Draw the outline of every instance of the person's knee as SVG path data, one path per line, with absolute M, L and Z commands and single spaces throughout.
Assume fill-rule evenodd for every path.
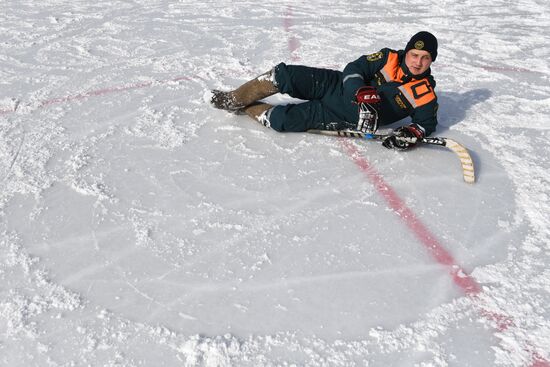
M 273 68 L 273 80 L 274 84 L 279 88 L 280 93 L 287 94 L 292 94 L 292 79 L 288 67 L 285 63 L 281 62 Z
M 276 131 L 280 132 L 284 132 L 285 130 L 284 128 L 286 116 L 282 110 L 285 107 L 281 106 L 275 106 L 266 112 L 265 117 L 265 121 L 264 125 Z
M 303 103 L 301 104 L 291 104 L 283 106 L 276 106 L 269 111 L 268 119 L 270 127 L 275 130 L 281 132 L 302 132 L 308 130 L 316 119 L 316 115 L 311 108 L 310 103 Z

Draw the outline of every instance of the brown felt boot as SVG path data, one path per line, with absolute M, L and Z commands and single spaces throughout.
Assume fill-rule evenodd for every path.
M 213 95 L 211 99 L 212 105 L 217 108 L 232 111 L 237 111 L 257 101 L 279 92 L 278 88 L 273 82 L 273 71 L 269 71 L 246 83 L 237 88 L 236 90 L 227 92 L 216 90 L 212 91 Z
M 245 112 L 249 116 L 263 125 L 270 128 L 270 123 L 268 117 L 268 112 L 273 106 L 269 104 L 263 103 L 257 103 L 246 107 L 241 111 Z

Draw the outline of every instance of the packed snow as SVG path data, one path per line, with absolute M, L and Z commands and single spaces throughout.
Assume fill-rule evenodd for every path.
M 0 366 L 550 366 L 550 82 L 550 3 L 542 0 L 502 1 L 275 1 L 113 1 L 2 1 L 0 35 Z M 440 105 L 437 135 L 452 138 L 468 148 L 476 166 L 476 184 L 463 183 L 458 157 L 441 147 L 422 147 L 406 152 L 387 151 L 379 143 L 298 133 L 280 134 L 245 117 L 213 109 L 206 101 L 209 89 L 231 89 L 283 62 L 338 69 L 360 56 L 385 48 L 402 49 L 412 34 L 427 29 L 439 37 L 439 55 L 432 67 Z M 421 241 L 423 226 L 454 262 L 446 263 Z M 389 204 L 387 190 L 415 215 L 414 219 Z M 279 94 L 271 98 L 272 103 L 297 102 Z M 462 278 L 480 287 L 473 292 L 460 285 Z

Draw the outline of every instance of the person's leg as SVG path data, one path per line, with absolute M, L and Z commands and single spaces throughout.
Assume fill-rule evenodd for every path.
M 281 63 L 274 68 L 274 81 L 281 93 L 287 94 L 292 97 L 307 100 L 320 100 L 329 94 L 335 93 L 341 88 L 342 82 L 342 73 L 335 70 L 316 68 L 299 65 L 288 65 Z
M 277 131 L 305 131 L 309 129 L 320 129 L 331 130 L 342 129 L 350 127 L 343 117 L 334 110 L 328 107 L 321 99 L 340 93 L 342 83 L 341 72 L 298 65 L 288 65 L 281 63 L 271 71 L 246 83 L 234 91 L 215 93 L 212 102 L 218 108 L 241 111 L 257 121 Z M 255 102 L 277 92 L 286 93 L 293 97 L 310 101 L 304 103 L 281 106 L 273 106 L 269 104 Z
M 212 91 L 213 95 L 211 101 L 214 107 L 222 109 L 236 111 L 248 106 L 257 101 L 279 92 L 284 93 L 296 98 L 307 100 L 316 100 L 321 99 L 328 93 L 334 93 L 336 89 L 341 87 L 341 72 L 333 70 L 316 68 L 298 65 L 288 65 L 281 63 L 271 70 L 247 82 L 236 89 L 228 92 L 216 90 Z
M 320 100 L 337 89 L 341 87 L 341 73 L 333 70 L 313 68 L 299 65 L 288 65 L 281 63 L 273 69 L 274 84 L 280 92 L 301 99 L 309 101 L 303 103 L 278 106 L 274 106 L 264 103 L 254 104 L 241 110 L 257 121 L 277 131 L 305 131 L 309 129 L 330 129 L 341 125 L 342 119 L 334 115 Z
M 352 126 L 339 116 L 331 111 L 322 101 L 316 100 L 306 102 L 297 104 L 291 104 L 284 106 L 277 106 L 267 109 L 262 118 L 262 123 L 266 126 L 270 127 L 279 132 L 302 132 L 310 129 L 331 130 L 339 130 L 352 128 Z
M 214 107 L 221 109 L 232 111 L 238 111 L 252 104 L 257 101 L 279 92 L 278 89 L 273 80 L 273 69 L 247 82 L 236 89 L 228 92 L 216 90 L 212 90 L 212 94 L 211 102 Z

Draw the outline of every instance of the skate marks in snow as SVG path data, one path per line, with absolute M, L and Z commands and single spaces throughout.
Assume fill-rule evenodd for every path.
M 60 275 L 60 280 L 102 307 L 129 318 L 167 325 L 182 332 L 215 335 L 233 331 L 236 335 L 270 334 L 292 330 L 333 339 L 341 335 L 363 339 L 369 327 L 398 325 L 402 321 L 415 320 L 425 313 L 458 296 L 444 271 L 432 263 L 405 234 L 386 233 L 400 223 L 381 204 L 372 187 L 344 163 L 346 158 L 332 141 L 297 134 L 281 135 L 265 130 L 242 117 L 228 116 L 230 124 L 210 123 L 201 128 L 201 137 L 211 142 L 206 146 L 198 139 L 170 149 L 150 143 L 155 137 L 135 138 L 128 144 L 120 144 L 126 132 L 118 130 L 92 143 L 89 153 L 95 157 L 86 164 L 75 164 L 80 175 L 87 179 L 100 176 L 112 199 L 71 194 L 62 186 L 45 196 L 69 198 L 80 214 L 59 216 L 62 207 L 45 199 L 49 212 L 41 216 L 38 233 L 51 233 L 49 242 L 59 244 L 58 251 L 47 247 L 33 249 L 47 264 L 78 244 L 74 264 L 50 264 Z M 467 197 L 462 187 L 451 184 L 449 191 L 433 191 L 427 202 L 423 196 L 410 195 L 409 200 L 428 218 L 433 218 L 443 232 L 456 241 L 458 254 L 470 268 L 500 260 L 501 252 L 494 258 L 472 255 L 471 251 L 490 252 L 487 241 L 479 248 L 468 247 L 473 236 L 486 230 L 490 239 L 490 225 L 475 222 L 454 224 L 440 219 L 451 215 L 446 203 L 454 196 Z M 418 151 L 413 160 L 427 163 L 410 168 L 410 162 L 398 154 L 376 155 L 378 163 L 400 187 L 425 184 L 431 187 L 431 180 L 449 181 L 438 171 L 447 164 L 440 157 L 429 159 L 436 151 Z M 472 206 L 480 217 L 495 217 L 491 202 L 480 208 L 466 201 L 464 207 Z M 65 227 L 63 238 L 55 237 L 53 227 Z M 382 147 L 364 145 L 365 154 L 375 149 L 387 153 Z M 88 266 L 80 262 L 95 258 L 100 267 Z M 310 308 L 321 308 L 323 312 L 310 314 Z M 485 194 L 477 192 L 474 202 Z M 503 238 L 494 238 L 495 242 L 503 243 Z
M 343 157 L 334 143 L 297 135 L 281 136 L 268 131 L 243 129 L 242 124 L 252 123 L 242 117 L 229 117 L 231 125 L 207 124 L 200 134 L 213 140 L 212 146 L 199 148 L 188 144 L 170 150 L 143 137 L 126 146 L 119 143 L 126 133 L 119 131 L 92 142 L 90 151 L 96 159 L 74 165 L 84 178 L 97 177 L 97 171 L 106 172 L 103 181 L 116 200 L 102 200 L 58 187 L 44 194 L 45 209 L 35 233 L 51 237 L 39 246 L 29 246 L 41 259 L 41 265 L 54 270 L 58 281 L 75 290 L 93 305 L 77 318 L 64 313 L 57 321 L 63 325 L 79 325 L 70 337 L 88 342 L 70 343 L 83 356 L 99 362 L 98 350 L 130 352 L 136 359 L 151 360 L 138 352 L 144 342 L 154 355 L 167 351 L 184 357 L 186 361 L 221 361 L 228 364 L 245 364 L 249 361 L 278 360 L 313 363 L 329 356 L 337 361 L 366 358 L 379 364 L 413 360 L 420 362 L 460 354 L 459 346 L 469 345 L 472 335 L 486 335 L 475 340 L 480 360 L 491 360 L 488 335 L 480 324 L 470 323 L 470 306 L 453 300 L 447 307 L 438 306 L 457 296 L 444 273 L 420 257 L 415 243 L 403 248 L 388 248 L 395 237 L 381 238 L 385 226 L 373 227 L 380 221 L 391 222 L 392 215 L 380 216 L 380 202 L 359 176 L 349 181 L 350 167 L 341 167 Z M 417 177 L 427 177 L 442 165 L 439 157 L 415 169 L 428 172 L 406 171 L 407 162 L 397 154 L 377 161 L 406 186 Z M 355 342 L 327 342 L 320 325 L 347 338 L 357 333 L 356 325 L 362 325 Z M 442 197 L 420 211 L 447 217 L 434 208 L 444 208 L 448 197 L 436 191 Z M 426 289 L 430 303 L 417 312 L 418 289 Z M 242 337 L 186 338 L 191 334 L 221 335 L 229 332 Z M 149 328 L 128 319 L 169 326 L 173 331 Z M 402 313 L 405 298 L 413 299 L 411 314 Z M 406 323 L 391 333 L 374 327 L 396 325 Z M 459 186 L 451 188 L 451 194 L 465 197 Z M 73 204 L 69 207 L 60 207 L 57 198 Z M 70 254 L 71 264 L 56 261 Z M 496 212 L 478 213 L 484 218 L 496 216 Z M 322 306 L 320 316 L 307 311 Z M 44 353 L 56 356 L 56 346 Z M 358 231 L 354 238 L 341 233 Z M 398 259 L 396 268 L 386 267 Z M 461 342 L 448 344 L 448 337 Z M 433 309 L 425 318 L 418 315 Z M 326 298 L 336 300 L 327 306 Z M 264 197 L 265 191 L 276 197 Z M 323 339 L 309 335 L 313 331 Z M 430 288 L 425 282 L 435 280 Z M 372 149 L 365 145 L 364 154 Z
M 111 162 L 120 159 L 110 145 L 122 147 L 136 139 L 160 151 L 174 149 L 188 142 L 203 123 L 193 99 L 188 99 L 184 107 L 179 107 L 173 102 L 181 99 L 181 93 L 198 95 L 176 81 L 156 88 L 153 84 L 143 97 L 145 87 L 132 96 L 125 90 L 114 99 L 111 92 L 98 94 L 97 99 L 71 98 L 48 104 L 48 108 L 33 108 L 39 104 L 30 104 L 1 119 L 0 147 L 2 180 L 1 206 L 3 248 L 8 249 L 2 257 L 1 325 L 7 332 L 0 342 L 2 351 L 1 363 L 8 365 L 30 365 L 32 359 L 43 358 L 60 363 L 74 361 L 107 364 L 114 359 L 129 362 L 122 354 L 146 360 L 149 356 L 139 356 L 139 350 L 148 350 L 143 345 L 151 344 L 155 329 L 139 340 L 142 345 L 123 352 L 128 336 L 137 332 L 134 322 L 109 320 L 101 317 L 103 308 L 99 308 L 105 299 L 120 300 L 119 288 L 103 287 L 118 276 L 123 286 L 140 294 L 139 303 L 148 296 L 135 285 L 135 279 L 125 273 L 124 261 L 139 263 L 133 256 L 134 246 L 117 248 L 118 243 L 131 243 L 146 247 L 148 227 L 139 221 L 139 208 L 126 211 L 122 221 L 118 220 L 120 200 L 117 196 L 117 184 L 111 185 L 108 180 Z M 151 256 L 149 252 L 141 257 L 141 266 L 147 269 L 146 259 Z M 85 288 L 72 287 L 91 277 Z M 105 242 L 112 246 L 102 252 L 101 247 Z M 21 251 L 12 250 L 16 243 L 21 243 Z M 28 261 L 17 260 L 30 252 Z M 162 352 L 148 351 L 153 356 L 161 356 Z M 20 263 L 22 271 L 14 271 L 14 266 Z M 55 256 L 59 261 L 49 262 Z

